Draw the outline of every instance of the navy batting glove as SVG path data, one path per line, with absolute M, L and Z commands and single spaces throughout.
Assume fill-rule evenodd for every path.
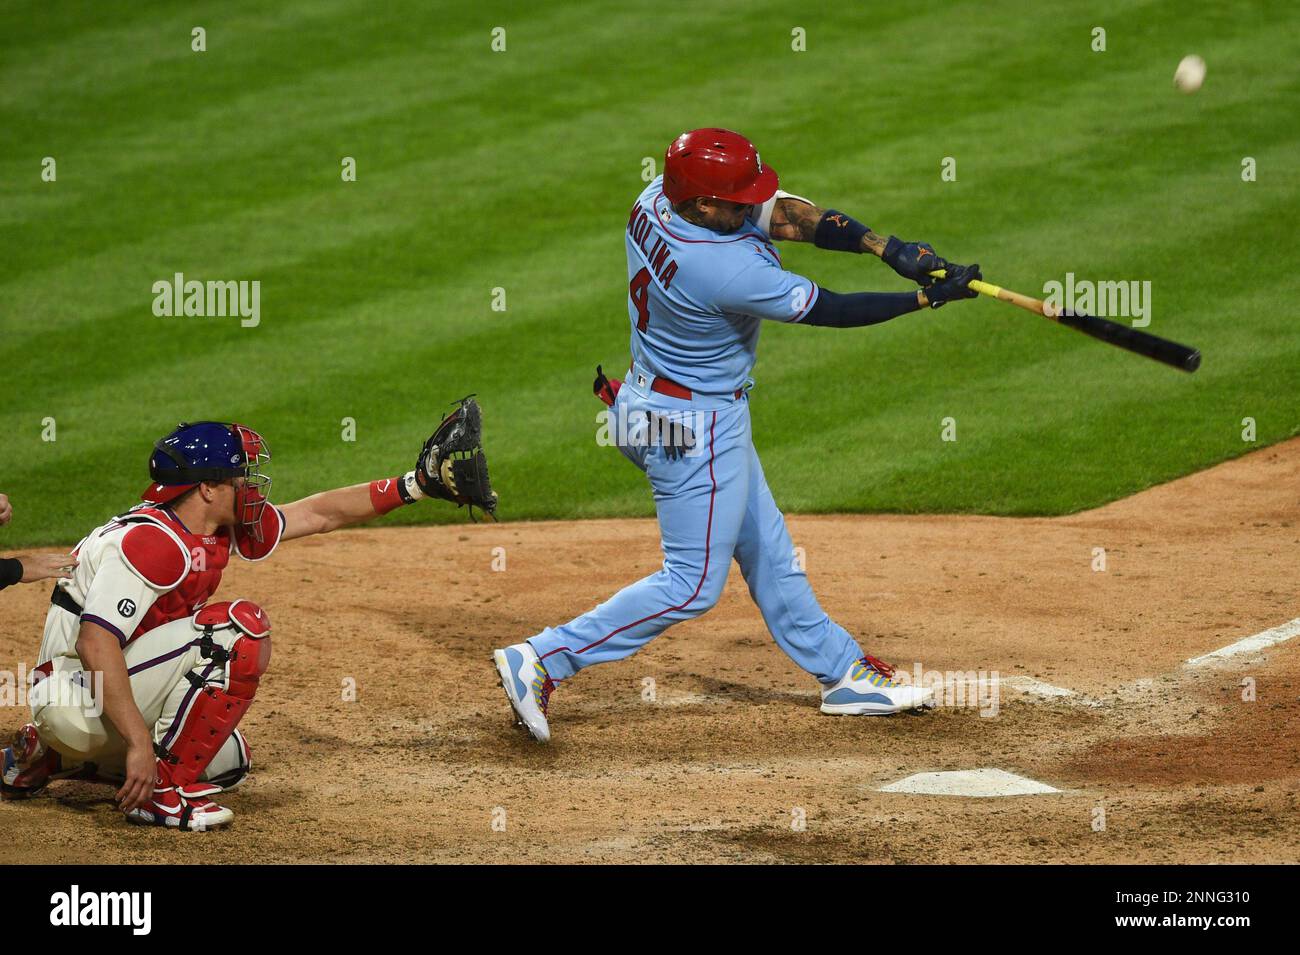
M 931 308 L 937 308 L 949 301 L 977 297 L 978 293 L 969 287 L 970 281 L 982 279 L 979 264 L 966 266 L 946 264 L 946 278 L 933 280 L 933 284 L 923 290 Z
M 948 268 L 948 263 L 944 258 L 938 257 L 929 243 L 923 242 L 906 243 L 892 235 L 888 240 L 881 259 L 902 276 L 923 285 L 929 285 L 933 280 L 929 273 L 935 270 Z

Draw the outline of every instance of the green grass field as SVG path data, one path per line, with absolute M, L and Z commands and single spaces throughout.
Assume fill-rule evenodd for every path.
M 652 514 L 642 477 L 612 449 L 597 447 L 593 367 L 625 368 L 628 330 L 622 230 L 644 166 L 681 130 L 706 124 L 737 128 L 753 138 L 787 189 L 852 213 L 881 232 L 928 240 L 953 260 L 978 260 L 991 281 L 1037 295 L 1047 279 L 1150 280 L 1153 332 L 1201 347 L 1205 365 L 1190 377 L 986 299 L 853 331 L 774 326 L 764 329 L 753 395 L 756 441 L 778 501 L 791 511 L 918 511 L 1053 514 L 1094 506 L 1300 432 L 1300 333 L 1296 328 L 1295 222 L 1300 218 L 1300 15 L 1293 3 L 952 3 L 921 13 L 885 4 L 824 4 L 806 13 L 781 2 L 474 4 L 300 0 L 289 3 L 7 3 L 0 18 L 0 485 L 17 509 L 0 546 L 71 541 L 137 497 L 153 440 L 183 419 L 232 418 L 260 428 L 273 450 L 276 500 L 404 471 L 451 399 L 478 392 L 504 520 Z M 242 329 L 237 318 L 155 318 L 151 285 L 178 272 L 196 278 L 261 281 L 261 325 Z M 837 291 L 906 289 L 880 261 L 785 244 L 785 265 Z M 1172 69 L 1187 51 L 1209 61 L 1207 85 L 1193 97 L 1173 90 Z M 463 520 L 450 507 L 415 507 L 385 519 L 391 523 Z M 944 417 L 957 418 L 957 442 L 939 441 Z M 192 27 L 205 27 L 207 52 L 190 51 Z M 356 157 L 357 182 L 341 181 L 342 157 Z M 940 181 L 942 158 L 956 158 L 957 181 Z M 1091 50 L 1093 27 L 1107 29 L 1107 51 Z M 57 181 L 41 181 L 44 156 L 57 160 Z M 1245 156 L 1257 160 L 1258 181 L 1241 181 Z M 793 28 L 806 29 L 807 52 L 791 51 Z M 1257 421 L 1258 441 L 1242 441 L 1242 418 Z M 490 49 L 495 26 L 506 27 L 506 52 Z M 356 419 L 356 442 L 341 441 L 343 418 Z M 495 287 L 506 289 L 506 311 L 490 308 Z M 57 440 L 42 440 L 45 418 L 54 418 Z

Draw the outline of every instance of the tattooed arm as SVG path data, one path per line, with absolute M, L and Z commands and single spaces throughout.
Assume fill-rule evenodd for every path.
M 782 197 L 777 199 L 772 213 L 769 233 L 772 238 L 778 240 L 812 242 L 825 211 L 813 204 L 792 197 Z M 888 239 L 867 229 L 861 240 L 861 251 L 883 256 Z
M 767 231 L 771 239 L 813 242 L 818 248 L 857 253 L 869 252 L 879 257 L 898 274 L 926 287 L 933 282 L 932 271 L 950 268 L 951 263 L 937 255 L 929 244 L 924 242 L 905 242 L 895 236 L 883 237 L 845 213 L 832 209 L 825 210 L 799 197 L 778 193 L 773 204 Z

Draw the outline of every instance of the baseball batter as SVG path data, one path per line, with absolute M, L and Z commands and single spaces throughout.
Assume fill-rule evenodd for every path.
M 326 532 L 373 518 L 428 496 L 495 510 L 480 440 L 480 413 L 475 402 L 466 399 L 423 445 L 415 469 L 403 475 L 323 492 L 279 507 L 268 502 L 270 453 L 259 433 L 239 424 L 215 422 L 184 424 L 157 442 L 148 464 L 152 482 L 139 505 L 90 532 L 75 549 L 76 571 L 54 588 L 29 699 L 33 718 L 3 752 L 2 794 L 9 799 L 31 796 L 59 777 L 95 778 L 119 784 L 117 803 L 131 821 L 200 830 L 229 823 L 235 814 L 210 798 L 240 782 L 251 768 L 250 747 L 237 725 L 254 699 L 271 657 L 270 622 L 265 610 L 249 600 L 211 602 L 232 554 L 249 561 L 267 560 L 282 541 Z
M 968 286 L 980 269 L 946 262 L 924 243 L 882 237 L 847 215 L 779 190 L 777 172 L 763 164 L 753 143 L 733 131 L 711 128 L 683 133 L 667 150 L 663 176 L 654 180 L 633 203 L 625 232 L 632 364 L 626 381 L 609 381 L 598 371 L 596 393 L 610 404 L 619 448 L 650 480 L 662 537 L 664 567 L 581 616 L 494 653 L 495 665 L 518 722 L 539 741 L 549 740 L 548 705 L 554 685 L 588 666 L 627 657 L 676 622 L 701 615 L 717 603 L 734 558 L 776 644 L 820 683 L 823 714 L 889 714 L 927 704 L 932 690 L 895 682 L 892 667 L 864 653 L 850 634 L 823 612 L 794 556 L 793 543 L 766 483 L 752 440 L 749 404 L 750 377 L 762 321 L 848 328 L 876 324 L 916 310 L 976 295 Z M 878 255 L 898 273 L 922 286 L 915 292 L 838 294 L 783 268 L 773 240 L 805 241 L 827 250 Z M 935 281 L 929 272 L 946 268 L 946 278 Z

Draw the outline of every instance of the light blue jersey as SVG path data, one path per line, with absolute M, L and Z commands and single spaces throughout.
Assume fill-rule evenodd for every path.
M 761 320 L 799 321 L 813 305 L 819 290 L 811 280 L 782 269 L 780 257 L 766 235 L 748 219 L 738 232 L 722 236 L 677 216 L 661 188 L 662 177 L 658 177 L 643 191 L 632 208 L 625 237 L 628 264 L 631 353 L 635 363 L 657 376 L 664 376 L 702 395 L 730 395 L 743 387 L 754 366 Z

